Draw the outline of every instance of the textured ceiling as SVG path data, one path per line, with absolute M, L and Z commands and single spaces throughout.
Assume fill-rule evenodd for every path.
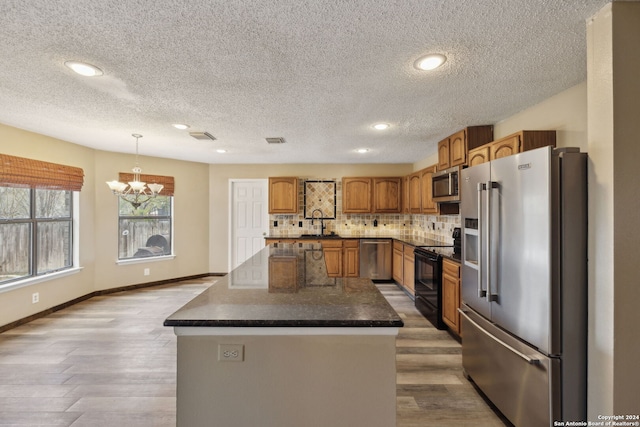
M 1 0 L 0 5 L 0 122 L 90 147 L 110 151 L 131 153 L 136 149 L 132 133 L 145 135 L 140 141 L 140 154 L 210 163 L 412 163 L 433 154 L 440 139 L 468 125 L 493 124 L 586 79 L 586 20 L 609 1 L 605 0 L 231 0 Z M 419 56 L 432 52 L 444 53 L 449 60 L 437 71 L 419 72 L 412 65 Z M 103 77 L 78 77 L 62 64 L 67 60 L 85 61 L 103 69 Z M 185 131 L 172 128 L 171 123 L 188 123 L 191 131 L 208 131 L 217 141 L 197 141 Z M 286 144 L 267 145 L 265 137 L 284 137 Z M 391 124 L 383 133 L 370 128 L 377 121 Z M 370 148 L 364 155 L 353 152 L 358 148 Z M 217 148 L 229 150 L 225 155 L 215 152 Z

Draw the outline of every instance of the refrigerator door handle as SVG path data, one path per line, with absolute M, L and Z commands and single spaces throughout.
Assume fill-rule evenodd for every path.
M 477 183 L 478 200 L 477 207 L 477 213 L 478 223 L 477 227 L 478 235 L 477 267 L 477 292 L 479 298 L 485 298 L 487 293 L 482 287 L 483 266 L 482 249 L 483 244 L 482 233 L 483 229 L 482 210 L 482 193 L 485 188 L 485 183 Z
M 487 336 L 516 355 L 524 360 L 529 364 L 536 365 L 540 363 L 540 359 L 530 357 L 519 351 L 508 344 L 504 342 L 486 330 L 476 322 L 470 318 L 465 310 L 458 308 L 458 312 L 468 321 L 476 327 L 480 331 Z
M 493 181 L 487 181 L 486 186 L 486 230 L 487 228 L 486 237 L 486 252 L 488 261 L 492 259 L 491 254 L 492 226 L 492 189 L 498 187 L 498 183 Z M 492 286 L 491 265 L 486 265 L 486 276 L 487 282 L 486 299 L 489 301 L 498 301 L 498 294 L 492 292 Z

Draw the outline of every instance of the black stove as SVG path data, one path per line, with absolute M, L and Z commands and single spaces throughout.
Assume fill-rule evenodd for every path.
M 445 256 L 455 259 L 460 259 L 460 228 L 455 228 L 453 233 L 454 243 L 450 244 L 435 241 L 416 247 L 414 252 L 415 258 L 415 307 L 438 329 L 443 330 L 447 328 L 442 319 L 442 257 Z

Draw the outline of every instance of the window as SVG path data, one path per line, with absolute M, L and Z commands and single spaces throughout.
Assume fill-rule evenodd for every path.
M 0 285 L 13 281 L 73 267 L 73 193 L 69 190 L 50 190 L 0 186 Z
M 158 195 L 136 209 L 125 200 L 119 199 L 119 260 L 126 260 L 130 259 L 171 255 L 172 221 L 172 201 L 173 197 Z

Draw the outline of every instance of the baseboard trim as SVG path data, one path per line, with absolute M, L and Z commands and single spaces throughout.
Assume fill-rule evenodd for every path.
M 34 314 L 7 324 L 0 327 L 0 334 L 6 331 L 28 323 L 34 320 L 44 317 L 53 313 L 89 299 L 96 296 L 102 296 L 115 293 L 162 285 L 169 284 L 182 281 L 198 279 L 206 277 L 220 277 L 226 275 L 226 273 L 206 273 L 202 274 L 187 276 L 183 277 L 143 283 L 95 291 L 85 295 L 55 306 Z

